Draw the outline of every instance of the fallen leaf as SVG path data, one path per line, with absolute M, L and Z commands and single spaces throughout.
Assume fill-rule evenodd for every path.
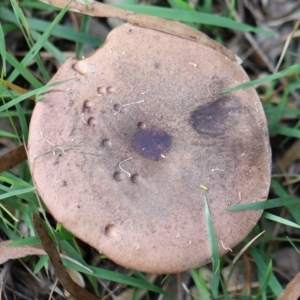
M 63 8 L 69 5 L 69 10 L 78 12 L 95 17 L 118 18 L 134 25 L 160 31 L 190 40 L 203 44 L 220 52 L 234 62 L 237 60 L 235 54 L 229 50 L 212 40 L 199 31 L 188 26 L 178 22 L 165 20 L 157 17 L 139 14 L 117 8 L 112 6 L 97 2 L 90 3 L 90 5 L 87 5 L 82 2 L 80 2 L 65 0 L 47 0 L 47 3 L 57 7 Z
M 10 169 L 21 163 L 27 159 L 27 155 L 26 153 L 24 144 L 15 148 L 0 156 L 0 173 Z
M 41 220 L 37 214 L 33 214 L 33 223 L 41 241 L 42 245 L 44 249 L 48 255 L 53 266 L 56 272 L 58 278 L 66 290 L 76 299 L 95 300 L 99 300 L 99 298 L 90 293 L 83 288 L 76 284 L 71 278 L 66 269 L 63 265 L 59 254 L 54 244 L 48 235 L 44 226 Z
M 40 246 L 36 245 L 15 246 L 10 246 L 8 245 L 14 241 L 11 240 L 6 240 L 8 241 L 4 241 L 0 242 L 0 264 L 4 264 L 7 261 L 11 259 L 17 259 L 32 255 L 46 255 L 46 253 Z
M 281 294 L 277 300 L 296 300 L 299 298 L 300 294 L 300 272 L 299 272 L 286 287 L 282 294 Z

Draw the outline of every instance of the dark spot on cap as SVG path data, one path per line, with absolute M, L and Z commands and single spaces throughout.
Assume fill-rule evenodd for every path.
M 240 104 L 234 97 L 230 97 L 227 95 L 223 95 L 214 101 L 206 105 L 201 106 L 194 110 L 191 114 L 190 123 L 194 130 L 201 134 L 208 134 L 213 137 L 221 136 L 225 133 L 227 124 L 231 119 L 230 114 L 234 112 L 240 108 Z
M 171 149 L 172 139 L 170 135 L 163 131 L 159 131 L 154 129 L 147 129 L 145 130 L 138 131 L 135 135 L 133 139 L 133 145 L 136 151 L 145 157 L 153 160 L 157 160 L 167 153 Z

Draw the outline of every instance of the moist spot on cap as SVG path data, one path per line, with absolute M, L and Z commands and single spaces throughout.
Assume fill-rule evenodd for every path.
M 236 101 L 234 97 L 230 97 L 223 95 L 215 101 L 204 106 L 200 106 L 191 113 L 190 123 L 194 130 L 201 134 L 208 134 L 212 137 L 222 136 L 226 131 L 226 125 L 230 119 L 230 114 L 233 113 L 240 108 L 240 104 Z
M 153 160 L 157 160 L 162 157 L 171 149 L 172 139 L 170 135 L 163 131 L 159 131 L 154 129 L 145 129 L 147 130 L 138 131 L 135 135 L 133 139 L 133 145 L 136 151 L 145 157 Z
M 160 63 L 155 63 L 154 66 L 155 69 L 159 69 L 160 67 Z
M 79 74 L 84 75 L 86 74 L 88 70 L 88 66 L 86 62 L 84 60 L 80 60 L 73 64 L 73 69 L 79 73 Z

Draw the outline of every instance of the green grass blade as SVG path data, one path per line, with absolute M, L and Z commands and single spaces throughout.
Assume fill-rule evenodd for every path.
M 247 210 L 260 210 L 278 207 L 287 206 L 296 204 L 300 205 L 300 198 L 291 197 L 289 196 L 285 196 L 285 197 L 270 199 L 266 201 L 263 201 L 252 203 L 243 204 L 235 205 L 228 206 L 226 209 L 230 211 Z
M 77 261 L 81 264 L 88 268 L 90 268 L 89 267 L 81 256 L 69 242 L 64 240 L 61 240 L 60 244 L 62 248 L 68 256 Z
M 205 211 L 206 223 L 207 225 L 210 244 L 212 262 L 213 272 L 212 285 L 211 283 L 212 289 L 212 294 L 214 298 L 218 297 L 219 286 L 220 276 L 220 262 L 218 246 L 217 240 L 214 228 L 212 219 L 210 214 L 209 207 L 207 201 L 206 194 L 204 194 L 204 201 Z
M 220 281 L 223 293 L 223 299 L 221 300 L 231 300 L 232 298 L 231 299 L 227 291 L 226 286 L 223 282 L 222 278 Z
M 1 216 L 3 220 L 3 216 L 4 217 L 2 213 L 3 213 L 3 210 L 7 215 L 8 216 L 13 220 L 13 221 L 17 223 L 18 222 L 20 221 L 12 214 L 15 212 L 11 212 L 9 209 L 11 208 L 7 208 L 4 204 L 3 206 L 1 202 L 0 206 Z M 9 222 L 5 222 L 9 224 L 11 224 L 9 225 L 13 228 L 14 226 Z
M 32 185 L 26 181 L 9 172 L 3 172 L 1 173 L 0 174 L 0 181 L 4 182 L 8 184 L 13 185 L 13 186 L 22 188 L 27 187 L 32 187 Z
M 64 39 L 71 41 L 89 45 L 97 47 L 101 45 L 102 41 L 91 35 L 87 33 L 80 32 L 75 29 L 71 28 L 61 25 L 57 24 L 57 25 L 53 30 L 51 34 L 52 36 Z M 33 31 L 38 32 L 44 32 L 50 26 L 50 22 L 44 20 L 40 20 L 35 18 L 28 17 L 27 20 L 28 24 L 32 31 L 32 37 L 33 35 Z M 14 24 L 18 24 L 17 20 L 14 14 L 8 9 L 4 7 L 0 11 L 0 19 Z M 13 26 L 11 30 L 15 29 Z M 53 11 L 54 7 L 51 7 Z
M 274 133 L 274 129 L 282 117 L 283 111 L 289 99 L 289 92 L 287 88 L 286 88 L 279 104 L 276 109 L 272 112 L 271 121 L 269 121 L 269 125 L 268 126 L 270 135 Z
M 82 0 L 87 7 L 91 8 L 92 6 L 91 5 L 91 1 L 89 0 Z
M 296 223 L 283 218 L 272 214 L 267 212 L 266 211 L 263 215 L 264 217 L 277 223 L 280 223 L 286 226 L 288 226 L 296 228 L 300 228 L 300 225 L 296 224 Z
M 0 24 L 0 56 L 2 59 L 1 80 L 5 75 L 6 77 L 6 56 L 5 39 L 3 29 L 1 23 Z
M 143 289 L 157 293 L 163 295 L 169 299 L 171 299 L 169 295 L 164 291 L 160 288 L 152 284 L 147 281 L 136 278 L 123 274 L 112 271 L 107 270 L 98 268 L 92 266 L 88 266 L 88 268 L 92 270 L 94 272 L 92 274 L 84 268 L 83 268 L 69 260 L 63 259 L 63 261 L 64 265 L 70 268 L 86 274 L 107 280 L 116 282 L 134 287 Z
M 294 91 L 300 89 L 300 82 L 298 81 L 291 83 L 288 85 L 288 88 L 289 92 Z
M 8 244 L 8 246 L 13 247 L 22 246 L 39 245 L 40 243 L 40 242 L 39 238 L 34 236 L 35 237 L 27 237 L 20 239 L 14 241 Z
M 30 71 L 25 68 L 26 64 L 23 60 L 26 58 L 23 59 L 21 63 L 16 60 L 11 54 L 7 53 L 7 62 L 11 64 L 14 68 L 14 70 L 18 70 L 15 72 L 15 76 L 11 75 L 8 77 L 8 81 L 13 82 L 13 81 L 18 75 L 22 75 L 24 79 L 30 83 L 34 88 L 38 88 L 43 86 L 43 85 L 39 80 L 34 77 Z M 14 72 L 13 70 L 12 75 Z
M 18 131 L 15 123 L 13 119 L 10 114 L 9 110 L 6 110 L 6 116 L 11 126 L 13 132 L 17 135 L 18 135 Z M 18 144 L 21 144 L 19 137 L 16 139 L 18 140 Z
M 23 33 L 23 35 L 30 49 L 34 44 L 31 34 L 29 25 L 25 16 L 17 1 L 18 0 L 10 0 L 13 9 L 18 22 L 18 24 Z M 34 55 L 35 60 L 43 77 L 48 82 L 50 78 L 41 58 L 38 53 L 37 51 Z
M 42 98 L 42 94 L 46 93 L 49 89 L 56 86 L 71 80 L 72 79 L 68 79 L 66 80 L 52 83 L 42 87 L 26 93 L 22 95 L 17 97 L 9 102 L 0 106 L 0 112 L 4 111 L 29 98 L 33 96 L 41 96 Z
M 33 274 L 37 274 L 40 270 L 44 268 L 47 269 L 48 267 L 48 265 L 49 257 L 46 255 L 42 256 L 41 256 L 39 260 L 35 266 L 34 269 Z
M 196 286 L 198 290 L 200 295 L 201 295 L 201 299 L 206 300 L 210 300 L 210 293 L 209 293 L 205 282 L 202 278 L 197 272 L 196 270 L 190 270 L 190 273 Z
M 5 137 L 15 138 L 19 138 L 19 136 L 15 134 L 5 131 L 0 129 L 0 136 Z
M 168 0 L 168 2 L 172 8 L 177 8 L 182 10 L 191 11 L 195 11 L 195 9 L 193 8 L 187 3 L 181 0 Z
M 49 11 L 56 11 L 60 10 L 59 8 L 46 3 L 47 2 L 35 1 L 30 0 L 28 1 L 24 1 L 22 2 L 22 6 L 25 8 L 35 9 Z
M 137 0 L 125 0 L 124 3 L 127 4 L 131 4 L 132 5 L 137 4 Z
M 74 246 L 72 246 L 70 242 L 65 240 L 61 240 L 60 243 L 61 246 L 65 253 L 71 258 L 75 261 L 78 262 L 85 267 L 90 270 L 89 267 L 79 253 Z M 96 294 L 98 295 L 98 286 L 96 278 L 94 276 L 86 274 L 87 277 L 93 287 Z
M 267 272 L 268 273 L 264 274 L 259 273 L 260 283 L 261 281 L 259 292 L 256 296 L 255 299 L 256 300 L 266 299 L 266 291 L 269 284 L 270 279 L 272 274 L 272 260 L 270 260 L 270 261 L 267 268 Z
M 91 19 L 91 17 L 86 15 L 84 15 L 82 19 L 81 27 L 80 28 L 80 32 L 84 34 L 87 34 L 90 27 Z M 84 44 L 82 43 L 77 43 L 76 48 L 76 52 L 75 50 L 76 56 L 77 57 L 82 57 L 84 53 Z
M 45 41 L 43 47 L 50 55 L 51 53 L 53 57 L 59 64 L 63 64 L 66 60 L 67 59 L 62 52 L 57 49 L 53 44 L 48 41 Z M 32 31 L 32 35 L 35 41 L 37 41 L 41 39 L 41 34 L 35 31 Z
M 243 83 L 234 87 L 226 89 L 225 89 L 219 93 L 223 94 L 221 93 L 227 93 L 235 91 L 240 89 L 252 87 L 256 87 L 268 82 L 288 76 L 295 73 L 299 73 L 300 71 L 300 64 L 297 64 L 290 67 L 283 71 L 261 78 Z
M 184 22 L 190 22 L 198 24 L 203 24 L 210 25 L 238 30 L 247 31 L 268 35 L 274 35 L 273 32 L 257 28 L 241 23 L 235 21 L 227 18 L 209 14 L 172 8 L 168 8 L 155 6 L 143 5 L 136 5 L 124 4 L 122 5 L 115 5 L 118 7 L 130 11 L 138 13 L 150 15 L 158 17 L 165 19 L 169 19 Z
M 30 187 L 32 188 L 15 189 L 13 189 L 13 190 L 0 195 L 0 200 L 1 200 L 14 196 L 21 196 L 27 193 L 29 193 L 35 190 L 35 187 Z
M 288 127 L 277 125 L 276 126 L 272 126 L 274 127 L 270 129 L 272 134 L 275 135 L 275 134 L 280 135 L 286 136 L 289 137 L 293 137 L 299 139 L 300 137 L 300 129 L 296 129 Z
M 268 268 L 265 262 L 265 260 L 262 254 L 261 254 L 254 248 L 250 248 L 249 250 L 253 258 L 260 273 L 261 273 L 265 278 L 268 273 Z M 268 285 L 275 295 L 277 297 L 281 294 L 283 290 L 280 284 L 272 272 L 269 276 Z
M 43 46 L 44 44 L 48 39 L 56 25 L 58 24 L 68 10 L 68 7 L 64 7 L 66 8 L 62 9 L 53 21 L 44 32 L 41 37 L 32 47 L 28 52 L 21 62 L 23 66 L 25 66 L 33 59 L 34 59 Z M 9 81 L 14 81 L 19 74 L 17 69 L 15 69 L 9 77 Z
M 299 203 L 300 203 L 300 198 L 298 198 L 299 202 L 296 203 L 291 203 L 289 202 L 286 206 L 289 212 L 293 217 L 295 221 L 299 224 L 300 224 L 300 207 Z M 287 192 L 277 180 L 273 179 L 271 181 L 271 185 L 273 189 L 277 194 L 277 195 L 282 198 L 290 196 L 289 195 Z
M 195 9 L 191 7 L 190 6 L 189 4 L 181 0 L 168 0 L 169 5 L 174 9 L 179 9 L 183 11 L 195 11 Z M 198 27 L 201 25 L 189 22 L 185 22 L 185 24 L 190 25 L 188 26 L 192 27 L 196 29 L 200 29 Z
M 16 104 L 16 109 L 18 114 L 19 124 L 21 129 L 22 135 L 22 136 L 26 142 L 28 138 L 28 126 L 26 118 L 23 112 L 23 109 L 20 104 Z
M 300 254 L 300 252 L 298 248 L 296 246 L 291 240 L 288 236 L 286 237 L 287 239 L 298 254 Z
M 12 230 L 7 227 L 3 222 L 0 222 L 0 228 L 3 233 L 5 233 L 5 234 L 9 239 L 14 240 L 18 240 L 19 238 L 19 237 L 15 232 L 15 230 Z

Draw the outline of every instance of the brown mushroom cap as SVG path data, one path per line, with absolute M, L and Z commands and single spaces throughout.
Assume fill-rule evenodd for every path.
M 31 120 L 29 143 L 29 161 L 38 192 L 54 217 L 78 237 L 123 266 L 152 273 L 169 273 L 182 271 L 200 266 L 210 261 L 211 253 L 204 209 L 204 199 L 205 193 L 209 205 L 221 256 L 241 241 L 253 227 L 261 215 L 262 211 L 247 211 L 235 212 L 225 211 L 229 204 L 248 203 L 267 198 L 270 180 L 270 150 L 265 116 L 258 96 L 253 87 L 228 94 L 219 94 L 220 91 L 248 80 L 247 76 L 241 67 L 218 51 L 197 43 L 157 31 L 126 24 L 112 31 L 104 45 L 90 56 L 81 60 L 69 59 L 59 70 L 50 82 L 70 80 L 53 88 L 36 106 Z

